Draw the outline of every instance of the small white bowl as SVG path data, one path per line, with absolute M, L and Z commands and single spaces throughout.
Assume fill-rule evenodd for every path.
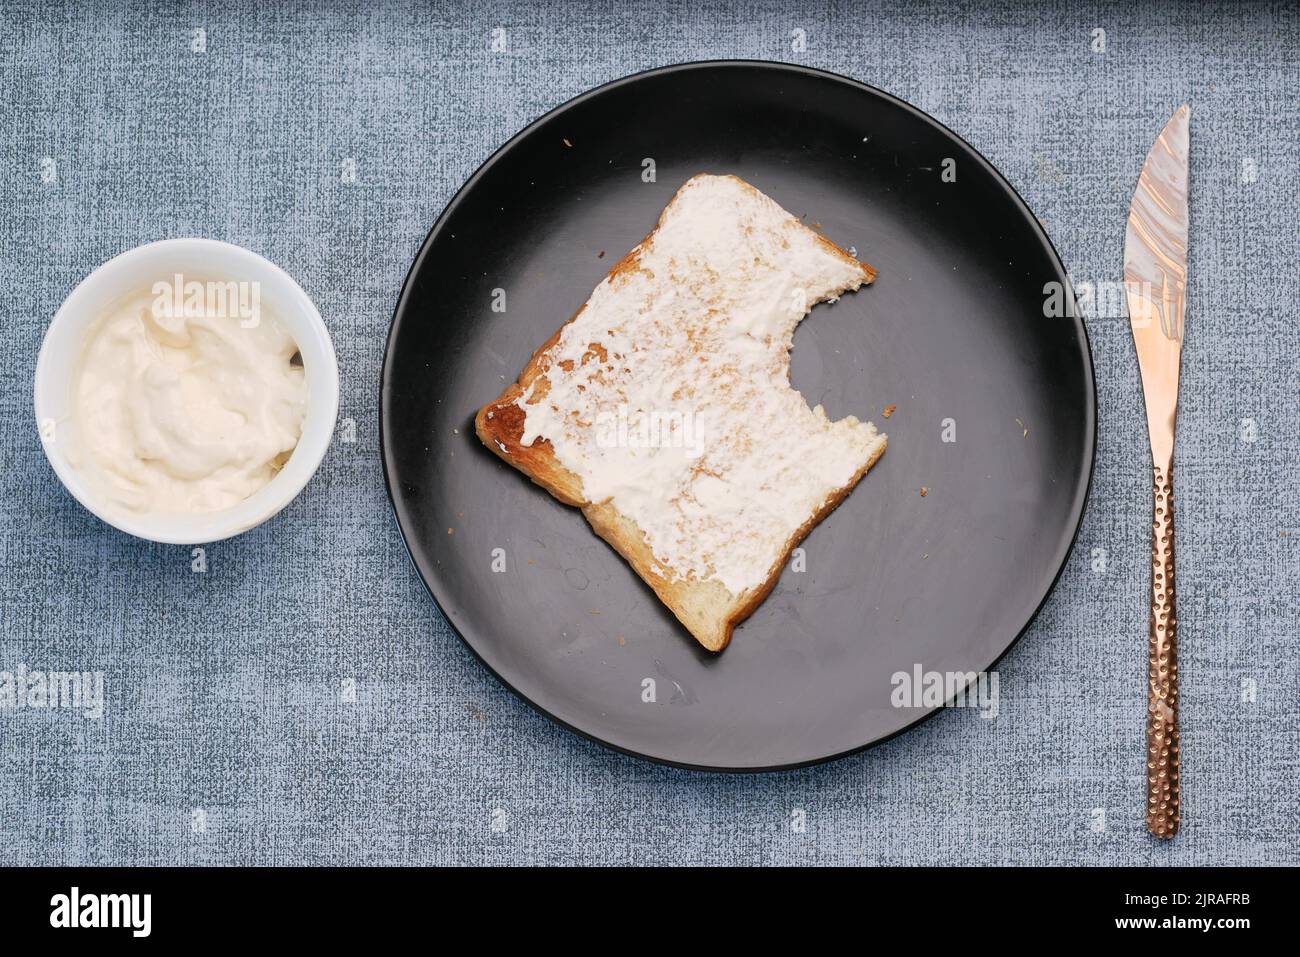
M 255 527 L 281 511 L 301 491 L 317 469 L 331 441 L 337 417 L 339 381 L 336 359 L 329 333 L 311 299 L 287 273 L 263 257 L 238 246 L 218 241 L 189 238 L 166 240 L 143 245 L 115 257 L 97 268 L 71 292 L 55 315 L 44 338 L 37 363 L 34 385 L 35 416 L 45 452 L 54 470 L 67 489 L 83 506 L 110 525 L 140 538 L 168 544 L 201 544 L 221 540 Z M 70 462 L 59 440 L 59 431 L 71 426 L 74 403 L 74 378 L 88 330 L 117 299 L 162 281 L 169 281 L 177 273 L 214 279 L 259 282 L 261 301 L 299 346 L 309 395 L 302 436 L 283 469 L 267 484 L 238 505 L 207 513 L 142 513 L 123 508 L 110 500 Z

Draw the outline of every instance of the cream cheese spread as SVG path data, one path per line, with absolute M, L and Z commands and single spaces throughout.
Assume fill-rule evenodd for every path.
M 111 306 L 89 331 L 72 382 L 75 426 L 68 460 L 104 491 L 113 504 L 129 511 L 199 513 L 225 509 L 246 499 L 270 481 L 288 459 L 301 437 L 308 394 L 296 344 L 264 306 L 252 320 L 210 308 L 170 308 L 170 300 L 155 289 L 128 296 Z
M 813 304 L 859 286 L 865 278 L 861 269 L 764 195 L 731 177 L 699 176 L 688 183 L 666 209 L 659 229 L 601 284 L 547 353 L 548 366 L 516 402 L 526 412 L 521 445 L 548 439 L 559 462 L 580 477 L 587 501 L 609 502 L 639 527 L 666 575 L 718 580 L 734 595 L 763 584 L 784 555 L 794 534 L 817 514 L 837 491 L 853 483 L 885 442 L 872 425 L 850 417 L 834 422 L 789 385 L 790 352 L 795 328 Z

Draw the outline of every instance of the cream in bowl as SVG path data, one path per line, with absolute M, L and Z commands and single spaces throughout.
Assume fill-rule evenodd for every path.
M 269 483 L 286 463 L 301 437 L 307 402 L 306 382 L 296 343 L 244 282 L 189 279 L 179 275 L 129 296 L 111 308 L 89 331 L 74 379 L 77 446 L 68 450 L 71 463 L 118 505 L 134 511 L 211 512 L 238 504 Z
M 44 342 L 36 376 L 36 413 L 45 450 L 62 481 L 86 507 L 118 528 L 152 540 L 188 543 L 210 542 L 247 529 L 276 513 L 295 496 L 316 469 L 331 438 L 337 409 L 338 379 L 332 345 L 317 311 L 301 288 L 273 264 L 239 247 L 203 240 L 173 240 L 141 247 L 110 261 L 85 280 L 60 308 Z

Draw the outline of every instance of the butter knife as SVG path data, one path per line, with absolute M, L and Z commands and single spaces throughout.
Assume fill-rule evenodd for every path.
M 1152 567 L 1149 640 L 1146 777 L 1148 831 L 1160 838 L 1173 838 L 1179 829 L 1181 813 L 1177 623 L 1175 607 L 1173 458 L 1187 275 L 1189 106 L 1184 104 L 1169 119 L 1146 158 L 1129 211 L 1125 245 L 1124 275 L 1128 309 L 1144 394 L 1153 465 Z

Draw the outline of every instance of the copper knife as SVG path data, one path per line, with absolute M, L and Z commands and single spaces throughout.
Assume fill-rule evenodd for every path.
M 1124 275 L 1128 308 L 1144 394 L 1153 465 L 1152 569 L 1149 638 L 1146 771 L 1147 788 L 1146 829 L 1159 838 L 1173 838 L 1179 829 L 1181 813 L 1177 623 L 1175 605 L 1173 459 L 1187 277 L 1189 108 L 1185 103 L 1170 117 L 1145 160 L 1129 211 L 1125 242 Z

